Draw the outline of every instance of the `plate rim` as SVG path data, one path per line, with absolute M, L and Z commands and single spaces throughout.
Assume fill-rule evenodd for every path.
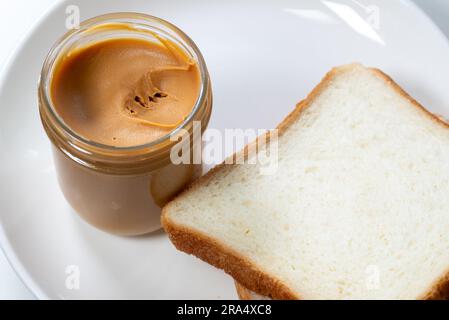
M 2 223 L 0 223 L 0 252 L 3 252 L 4 256 L 18 278 L 22 283 L 35 298 L 39 300 L 51 300 L 50 296 L 38 285 L 17 256 L 12 246 Z M 4 66 L 0 71 L 0 96 L 4 89 L 4 83 L 6 79 L 10 74 L 17 56 L 22 50 L 25 45 L 35 33 L 38 26 L 56 11 L 66 4 L 68 0 L 59 0 L 52 4 L 48 8 L 29 28 L 19 41 L 17 45 L 6 58 Z M 400 3 L 405 6 L 408 6 L 415 14 L 424 18 L 428 25 L 437 36 L 445 43 L 449 51 L 449 39 L 438 25 L 433 21 L 431 17 L 412 0 L 401 0 Z
M 21 282 L 36 299 L 41 300 L 50 300 L 50 298 L 35 281 L 31 276 L 15 253 L 7 236 L 2 223 L 0 223 L 0 250 L 4 255 L 8 263 Z M 35 33 L 38 26 L 42 24 L 49 16 L 63 5 L 68 0 L 59 0 L 49 6 L 45 12 L 31 25 L 23 36 L 22 36 L 17 45 L 7 57 L 4 66 L 0 71 L 0 96 L 4 89 L 4 82 L 10 74 L 17 56 L 22 50 L 25 45 Z

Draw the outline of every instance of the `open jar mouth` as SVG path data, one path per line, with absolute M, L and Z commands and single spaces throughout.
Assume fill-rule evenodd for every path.
M 54 133 L 66 136 L 75 147 L 93 149 L 100 152 L 105 152 L 111 155 L 126 152 L 136 152 L 144 150 L 149 150 L 177 136 L 195 117 L 208 98 L 209 76 L 203 56 L 196 45 L 182 30 L 165 20 L 146 14 L 124 12 L 101 15 L 82 22 L 79 29 L 72 30 L 65 34 L 51 49 L 44 63 L 39 82 L 39 96 L 41 100 L 41 111 L 55 122 L 58 130 Z M 158 37 L 166 38 L 180 46 L 198 65 L 200 73 L 200 92 L 192 110 L 182 122 L 167 134 L 151 142 L 139 145 L 123 147 L 108 145 L 89 140 L 72 130 L 57 113 L 51 98 L 50 90 L 54 69 L 59 57 L 79 46 L 100 40 L 118 38 L 140 38 L 145 39 L 154 38 L 155 33 Z M 120 33 L 110 34 L 114 31 Z
M 193 121 L 200 121 L 203 131 L 208 123 L 211 114 L 212 96 L 210 80 L 204 58 L 196 45 L 184 32 L 172 24 L 162 19 L 145 14 L 124 12 L 108 14 L 92 18 L 81 23 L 80 28 L 68 32 L 52 47 L 44 63 L 39 81 L 39 107 L 41 119 L 48 136 L 54 145 L 68 157 L 83 166 L 95 170 L 117 174 L 133 174 L 147 172 L 169 163 L 171 149 L 186 132 L 192 135 Z M 60 58 L 70 51 L 88 44 L 115 38 L 134 38 L 152 41 L 168 40 L 178 45 L 198 66 L 200 77 L 200 87 L 197 99 L 191 111 L 183 121 L 167 134 L 148 143 L 134 146 L 114 146 L 92 141 L 82 136 L 69 127 L 58 114 L 51 98 L 51 83 L 55 69 Z

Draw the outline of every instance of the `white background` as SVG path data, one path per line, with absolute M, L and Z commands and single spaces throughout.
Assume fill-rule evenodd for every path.
M 47 10 L 59 0 L 41 0 L 37 1 L 23 0 L 0 0 L 0 73 L 13 54 L 15 49 L 28 32 L 33 26 L 44 14 Z M 0 299 L 32 299 L 33 295 L 25 288 L 9 265 L 2 252 L 0 250 Z M 414 0 L 437 24 L 449 38 L 449 0 Z

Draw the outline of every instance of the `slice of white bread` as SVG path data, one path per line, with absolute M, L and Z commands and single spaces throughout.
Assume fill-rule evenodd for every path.
M 332 70 L 317 87 L 279 126 L 279 165 L 275 175 L 261 175 L 258 165 L 221 165 L 209 172 L 163 209 L 162 223 L 171 240 L 179 250 L 192 254 L 217 267 L 223 269 L 244 287 L 258 294 L 275 299 L 443 299 L 449 296 L 449 126 L 423 108 L 381 71 L 350 64 Z

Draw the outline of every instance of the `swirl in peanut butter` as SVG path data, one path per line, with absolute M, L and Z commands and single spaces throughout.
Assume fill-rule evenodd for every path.
M 166 40 L 155 42 L 135 38 L 122 38 L 100 41 L 67 53 L 56 64 L 51 85 L 51 98 L 57 113 L 72 130 L 85 138 L 98 143 L 120 147 L 136 146 L 154 141 L 169 133 L 190 114 L 199 96 L 201 81 L 198 65 L 191 59 L 173 42 Z

